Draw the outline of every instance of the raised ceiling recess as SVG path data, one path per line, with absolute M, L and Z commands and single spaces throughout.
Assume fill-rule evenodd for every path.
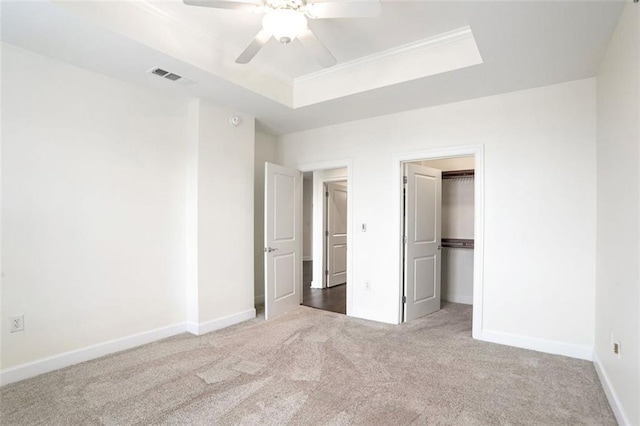
M 558 83 L 594 76 L 599 62 L 622 9 L 623 1 L 407 1 L 385 0 L 238 0 L 234 1 L 194 0 L 142 0 L 100 1 L 36 0 L 3 2 L 1 18 L 2 41 L 126 81 L 179 96 L 202 98 L 256 117 L 260 130 L 281 134 L 370 117 Z M 158 67 L 182 78 L 173 83 L 169 79 L 147 72 Z M 314 48 L 304 44 L 307 30 L 318 43 Z M 256 34 L 266 32 L 256 42 Z

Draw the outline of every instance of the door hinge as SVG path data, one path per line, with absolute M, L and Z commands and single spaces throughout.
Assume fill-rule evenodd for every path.
M 406 303 L 407 301 L 406 296 L 403 296 L 402 299 L 402 303 Z
M 329 191 L 325 192 L 325 197 L 329 197 L 329 192 L 327 192 Z
M 403 243 L 406 244 L 407 244 L 408 240 L 407 236 L 405 234 L 403 237 Z
M 327 270 L 325 270 L 325 275 L 328 276 L 329 275 L 329 271 Z
M 329 236 L 329 232 L 327 229 L 325 232 L 325 236 Z
M 403 184 L 407 184 L 408 182 L 408 178 L 407 176 L 403 176 Z

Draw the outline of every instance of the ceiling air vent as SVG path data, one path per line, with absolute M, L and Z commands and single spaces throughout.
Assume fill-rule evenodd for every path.
M 186 86 L 191 85 L 195 83 L 195 81 L 163 69 L 159 68 L 154 68 L 149 71 L 149 73 L 156 75 L 163 78 Z
M 172 81 L 176 81 L 182 78 L 181 76 L 171 73 L 168 74 L 163 77 Z
M 151 73 L 162 77 L 168 74 L 169 74 L 169 72 L 159 68 L 156 68 L 152 70 L 151 69 Z

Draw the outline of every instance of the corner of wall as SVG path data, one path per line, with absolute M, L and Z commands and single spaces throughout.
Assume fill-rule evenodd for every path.
M 186 330 L 190 333 L 199 336 L 234 325 L 256 318 L 256 311 L 255 308 L 233 314 L 208 321 L 200 323 L 187 323 Z
M 594 364 L 606 395 L 619 423 L 623 425 L 640 424 L 640 345 L 640 303 L 638 291 L 640 245 L 637 240 L 640 229 L 638 195 L 640 188 L 640 75 L 638 71 L 640 60 L 640 5 L 626 1 L 597 72 L 596 155 L 596 207 L 597 213 L 596 236 L 595 337 Z M 622 352 L 620 358 L 611 352 L 612 339 L 620 341 Z
M 565 356 L 583 360 L 592 361 L 593 353 L 593 347 L 591 346 L 574 344 L 524 336 L 492 330 L 482 329 L 479 340 L 494 343 L 552 354 Z
M 195 99 L 189 102 L 188 111 L 187 148 L 187 187 L 186 212 L 187 216 L 186 243 L 187 273 L 186 279 L 187 307 L 187 321 L 197 323 L 198 319 L 198 239 L 197 231 L 198 227 L 198 164 L 200 109 L 200 99 Z
M 596 351 L 594 349 L 593 358 L 593 363 L 602 387 L 616 419 L 619 425 L 624 426 L 632 424 L 629 419 L 610 379 L 602 363 L 601 363 Z

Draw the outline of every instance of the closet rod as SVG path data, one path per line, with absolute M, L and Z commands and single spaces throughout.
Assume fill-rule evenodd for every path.
M 457 248 L 474 249 L 474 239 L 465 239 L 445 238 L 441 238 L 441 246 L 445 248 Z
M 445 171 L 442 172 L 442 179 L 448 179 L 465 178 L 474 177 L 474 171 L 475 170 L 472 169 L 468 170 Z

